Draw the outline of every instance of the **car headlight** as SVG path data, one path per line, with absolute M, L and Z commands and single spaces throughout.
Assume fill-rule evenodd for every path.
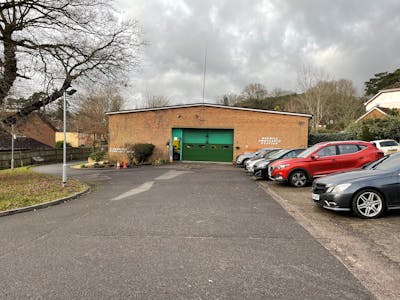
M 268 166 L 269 162 L 264 162 L 259 164 L 258 163 L 257 167 L 262 168 L 264 168 Z
M 279 165 L 274 168 L 280 170 L 285 168 L 291 165 L 289 164 L 281 164 L 283 165 Z
M 346 184 L 341 184 L 334 186 L 332 186 L 327 189 L 327 193 L 338 193 L 342 192 L 351 186 L 351 183 L 344 183 Z

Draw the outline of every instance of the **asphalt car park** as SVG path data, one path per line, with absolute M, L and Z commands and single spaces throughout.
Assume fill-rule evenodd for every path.
M 0 279 L 2 283 L 0 298 L 7 299 L 229 299 L 375 299 L 369 290 L 302 227 L 249 177 L 243 175 L 243 171 L 230 165 L 175 164 L 164 167 L 146 167 L 123 170 L 93 170 L 71 171 L 69 175 L 96 182 L 92 193 L 79 199 L 45 209 L 0 218 L 1 266 Z M 61 169 L 51 168 L 48 172 L 59 174 Z
M 262 180 L 256 181 L 269 193 L 305 228 L 326 248 L 343 262 L 346 267 L 379 299 L 400 299 L 400 293 L 399 285 L 400 279 L 400 236 L 400 211 L 390 211 L 380 218 L 367 220 L 355 217 L 351 212 L 337 212 L 324 209 L 313 203 L 311 186 L 296 188 L 280 183 Z

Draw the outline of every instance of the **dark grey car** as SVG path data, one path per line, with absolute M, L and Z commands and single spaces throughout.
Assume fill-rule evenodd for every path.
M 373 218 L 378 217 L 383 214 L 385 210 L 400 209 L 400 153 L 395 153 L 370 164 L 362 169 L 354 171 L 330 175 L 316 180 L 313 184 L 312 193 L 312 197 L 315 203 L 327 209 L 338 211 L 352 211 L 358 216 L 362 218 Z

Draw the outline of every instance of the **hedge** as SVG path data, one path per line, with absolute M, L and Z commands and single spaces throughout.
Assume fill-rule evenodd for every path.
M 310 134 L 309 137 L 308 142 L 309 146 L 322 142 L 333 141 L 352 140 L 356 139 L 356 136 L 352 133 L 344 133 L 340 132 L 342 133 L 320 133 Z

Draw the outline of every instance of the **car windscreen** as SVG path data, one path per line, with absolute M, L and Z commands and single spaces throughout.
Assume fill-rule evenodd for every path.
M 383 158 L 383 159 L 377 163 L 367 167 L 367 169 L 381 170 L 384 171 L 394 171 L 400 169 L 400 155 L 398 154 L 394 154 L 396 155 L 391 155 Z
M 318 149 L 319 146 L 317 145 L 315 145 L 307 149 L 300 153 L 297 157 L 300 158 L 304 158 L 311 154 L 312 153 L 317 149 Z
M 394 141 L 384 141 L 380 142 L 380 145 L 381 147 L 385 147 L 398 146 L 398 143 L 397 142 L 393 140 Z
M 264 158 L 270 158 L 279 151 L 282 151 L 279 149 L 274 149 L 276 150 L 272 150 L 267 153 L 262 157 Z
M 273 154 L 268 157 L 272 159 L 279 158 L 283 155 L 287 153 L 288 151 L 287 149 L 284 149 L 280 150 L 274 153 L 271 153 Z

